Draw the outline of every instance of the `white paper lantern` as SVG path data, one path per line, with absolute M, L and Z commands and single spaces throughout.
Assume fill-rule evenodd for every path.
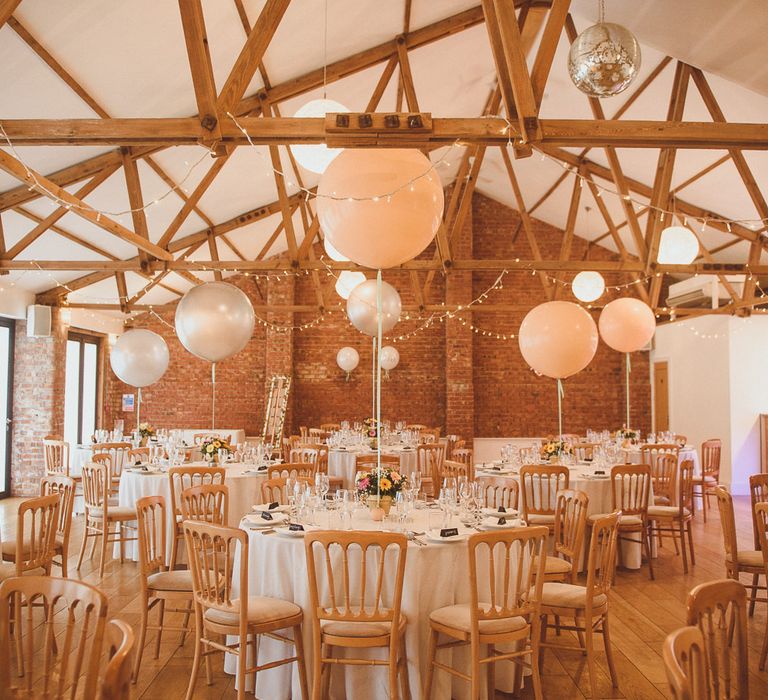
M 315 173 L 322 174 L 334 159 L 342 152 L 342 148 L 329 148 L 324 144 L 295 144 L 290 147 L 297 162 L 307 170 Z M 310 101 L 301 107 L 293 116 L 301 118 L 325 117 L 327 113 L 346 113 L 350 111 L 345 106 L 335 101 L 327 99 L 319 99 Z
M 692 263 L 699 254 L 699 243 L 697 238 L 691 230 L 683 226 L 671 226 L 662 230 L 657 258 L 658 264 L 685 265 Z
M 346 346 L 339 350 L 336 357 L 337 365 L 348 374 L 354 370 L 359 365 L 359 353 L 353 347 Z
M 330 242 L 326 236 L 323 242 L 325 250 L 327 254 L 332 260 L 340 262 L 348 262 L 349 258 L 340 253 Z
M 593 271 L 582 271 L 575 276 L 572 282 L 572 291 L 575 297 L 583 302 L 592 302 L 598 299 L 603 293 L 605 289 L 605 284 L 604 279 L 600 273 Z
M 335 287 L 336 291 L 342 299 L 347 300 L 355 287 L 366 281 L 365 273 L 355 271 L 343 270 L 340 274 L 336 282 Z

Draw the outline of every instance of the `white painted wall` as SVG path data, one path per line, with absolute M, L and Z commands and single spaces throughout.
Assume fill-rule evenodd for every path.
M 723 451 L 721 464 L 721 479 L 728 484 L 731 479 L 731 418 L 729 317 L 711 315 L 659 326 L 656 332 L 652 362 L 667 360 L 669 368 L 669 395 L 670 427 L 672 431 L 686 435 L 691 443 L 699 447 L 704 439 L 719 437 L 723 442 Z
M 25 319 L 27 306 L 34 304 L 35 294 L 26 290 L 19 288 L 18 285 L 11 286 L 0 281 L 0 316 L 3 316 L 15 319 Z

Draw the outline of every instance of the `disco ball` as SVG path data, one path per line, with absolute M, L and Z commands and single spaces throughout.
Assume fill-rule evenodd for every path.
M 616 95 L 624 91 L 630 84 L 638 73 L 641 62 L 641 53 L 639 44 L 633 34 L 623 26 L 611 23 L 598 23 L 586 29 L 575 39 L 569 51 L 568 70 L 573 83 L 583 92 L 591 96 L 602 98 Z

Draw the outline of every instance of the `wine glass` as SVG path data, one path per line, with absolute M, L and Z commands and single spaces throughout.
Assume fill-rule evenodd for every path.
M 422 482 L 422 473 L 418 470 L 413 470 L 410 475 L 410 483 L 412 488 L 417 496 L 421 490 Z

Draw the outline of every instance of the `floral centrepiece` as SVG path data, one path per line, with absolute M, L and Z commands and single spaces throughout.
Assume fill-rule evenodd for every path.
M 549 460 L 553 458 L 556 458 L 564 454 L 572 454 L 573 450 L 572 446 L 564 441 L 560 440 L 550 440 L 543 444 L 540 453 L 542 458 Z
M 204 459 L 211 461 L 215 459 L 216 455 L 228 453 L 232 451 L 232 447 L 225 439 L 218 436 L 207 436 L 201 440 L 200 449 L 203 455 Z
M 152 437 L 156 435 L 156 429 L 148 423 L 140 423 L 138 429 L 139 434 L 141 438 L 147 438 Z
M 625 427 L 618 431 L 618 438 L 622 440 L 622 446 L 627 447 L 625 446 L 633 445 L 638 443 L 640 438 L 640 434 L 638 430 L 630 429 Z
M 366 501 L 370 507 L 383 510 L 387 514 L 394 498 L 408 483 L 408 479 L 395 469 L 383 466 L 370 471 L 359 472 L 356 478 L 356 488 L 358 492 Z
M 372 449 L 376 449 L 378 445 L 379 429 L 378 421 L 374 418 L 366 418 L 363 422 L 366 434 L 369 439 L 369 444 Z

